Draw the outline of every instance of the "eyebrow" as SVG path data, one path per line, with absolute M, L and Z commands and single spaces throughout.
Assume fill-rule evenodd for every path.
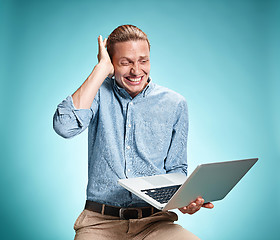
M 125 60 L 134 61 L 128 57 L 121 57 L 120 60 L 127 59 Z M 149 56 L 140 56 L 139 59 L 149 58 Z

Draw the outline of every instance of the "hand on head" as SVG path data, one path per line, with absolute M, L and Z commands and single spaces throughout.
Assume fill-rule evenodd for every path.
M 107 38 L 104 39 L 104 41 L 101 35 L 98 38 L 99 51 L 97 56 L 98 58 L 99 63 L 103 63 L 107 66 L 110 71 L 109 77 L 110 75 L 110 77 L 114 75 L 114 68 L 112 63 L 110 57 L 106 48 L 107 44 Z

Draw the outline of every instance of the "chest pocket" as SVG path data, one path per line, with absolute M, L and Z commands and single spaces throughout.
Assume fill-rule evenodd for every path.
M 163 124 L 155 121 L 142 121 L 144 122 L 140 122 L 135 125 L 135 137 L 134 135 L 136 147 L 138 151 L 144 153 L 148 154 L 150 158 L 156 157 L 157 158 L 162 155 L 162 157 L 166 155 L 171 141 L 171 136 L 172 132 L 170 132 L 170 128 L 165 125 L 167 124 Z

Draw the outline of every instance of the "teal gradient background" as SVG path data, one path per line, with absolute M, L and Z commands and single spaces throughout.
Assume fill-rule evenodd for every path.
M 99 34 L 106 38 L 114 28 L 122 24 L 135 24 L 148 34 L 151 44 L 151 75 L 154 82 L 172 89 L 186 97 L 189 106 L 190 126 L 188 151 L 189 173 L 200 163 L 258 157 L 259 161 L 223 201 L 216 202 L 213 210 L 203 209 L 193 216 L 180 214 L 178 223 L 205 240 L 264 239 L 277 239 L 279 223 L 279 190 L 280 126 L 279 41 L 280 1 L 237 0 L 233 1 L 204 0 L 168 1 L 60 1 L 0 0 L 1 43 L 0 47 L 1 103 L 1 239 L 55 240 L 74 239 L 73 225 L 84 205 L 87 180 L 87 132 L 69 140 L 62 139 L 52 130 L 52 117 L 58 103 L 77 89 L 87 77 L 97 62 L 97 38 Z

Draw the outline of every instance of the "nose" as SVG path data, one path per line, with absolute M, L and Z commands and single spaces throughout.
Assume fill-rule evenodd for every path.
M 134 63 L 131 68 L 130 70 L 131 74 L 136 75 L 136 76 L 140 74 L 140 68 L 138 63 Z

